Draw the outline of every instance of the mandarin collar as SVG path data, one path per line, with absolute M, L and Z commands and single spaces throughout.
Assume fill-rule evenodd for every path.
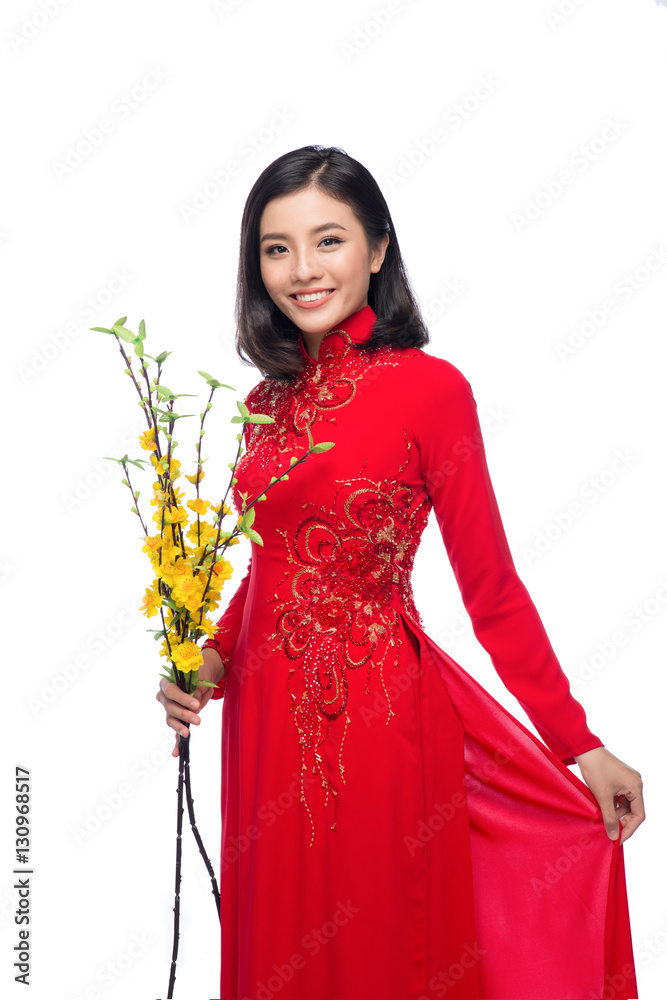
M 376 316 L 370 305 L 365 305 L 342 321 L 325 335 L 321 342 L 317 362 L 310 356 L 305 345 L 302 332 L 298 330 L 298 340 L 299 350 L 304 363 L 304 370 L 309 369 L 314 370 L 323 365 L 327 365 L 334 361 L 349 349 L 349 341 L 359 343 L 369 339 Z

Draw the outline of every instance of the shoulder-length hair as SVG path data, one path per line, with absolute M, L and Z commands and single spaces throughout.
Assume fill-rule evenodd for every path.
M 339 148 L 308 145 L 284 154 L 268 165 L 258 177 L 248 196 L 242 217 L 235 311 L 237 352 L 243 363 L 256 366 L 267 378 L 290 380 L 304 368 L 298 344 L 299 332 L 297 327 L 275 304 L 268 294 L 261 277 L 260 262 L 260 218 L 267 203 L 272 199 L 314 186 L 349 206 L 363 227 L 369 247 L 372 251 L 388 233 L 389 241 L 380 272 L 370 274 L 368 302 L 377 317 L 370 338 L 354 346 L 355 350 L 370 350 L 381 345 L 394 345 L 398 347 L 421 347 L 431 341 L 402 259 L 394 227 L 387 204 L 375 179 L 363 165 Z

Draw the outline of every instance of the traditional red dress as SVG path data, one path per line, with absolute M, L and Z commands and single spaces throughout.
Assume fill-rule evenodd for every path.
M 308 449 L 308 427 L 315 442 L 335 442 L 331 449 L 312 455 L 257 503 L 250 563 L 211 641 L 229 668 L 213 698 L 222 698 L 221 1000 L 632 1000 L 637 999 L 622 846 L 607 837 L 596 798 L 567 765 L 602 742 L 590 729 L 512 560 L 488 471 L 475 402 L 469 382 L 453 364 L 415 348 L 382 347 L 369 353 L 353 346 L 369 337 L 376 313 L 366 305 L 323 338 L 316 363 L 298 339 L 304 367 L 292 383 L 263 379 L 244 400 L 251 412 L 271 415 L 275 422 L 247 424 L 234 498 L 254 498 Z M 472 625 L 505 685 L 524 708 L 544 742 L 528 730 L 424 632 L 410 584 L 414 556 L 432 507 Z

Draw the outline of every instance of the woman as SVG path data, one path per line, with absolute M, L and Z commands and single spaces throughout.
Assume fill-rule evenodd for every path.
M 308 146 L 283 155 L 263 171 L 250 192 L 243 215 L 237 304 L 238 354 L 265 375 L 244 400 L 251 413 L 267 413 L 275 422 L 247 424 L 235 495 L 255 499 L 315 442 L 333 442 L 269 489 L 253 508 L 262 545 L 253 543 L 249 567 L 205 649 L 201 677 L 217 683 L 192 699 L 163 678 L 158 694 L 170 726 L 184 735 L 210 697 L 224 698 L 222 721 L 221 998 L 228 1000 L 425 1000 L 436 997 L 541 1000 L 637 998 L 621 845 L 644 819 L 640 773 L 616 758 L 589 729 L 512 559 L 489 477 L 472 387 L 454 365 L 420 350 L 429 340 L 406 274 L 388 208 L 370 172 L 339 149 Z M 414 555 L 432 507 L 476 636 L 539 732 L 542 742 L 499 704 L 424 632 L 409 584 Z M 578 762 L 587 787 L 566 766 Z

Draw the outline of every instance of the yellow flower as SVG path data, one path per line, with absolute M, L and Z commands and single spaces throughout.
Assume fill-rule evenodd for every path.
M 233 512 L 229 506 L 225 504 L 224 507 L 223 514 L 227 516 L 231 515 Z M 211 510 L 217 514 L 220 510 L 221 505 L 220 503 L 216 505 L 210 504 Z
M 155 438 L 155 427 L 152 427 L 139 437 L 139 443 L 144 450 L 156 451 L 157 446 Z
M 180 468 L 181 464 L 179 460 L 172 458 L 171 459 L 168 466 L 167 461 L 167 457 L 163 456 L 159 459 L 155 458 L 155 456 L 151 456 L 151 460 L 158 474 L 164 476 L 168 470 L 170 479 L 176 479 L 180 474 Z
M 205 475 L 205 473 L 203 470 L 199 470 L 198 472 L 191 476 L 186 474 L 185 477 L 188 481 L 194 485 L 201 482 Z
M 191 573 L 191 569 L 189 564 L 186 560 L 182 559 L 172 563 L 169 557 L 165 557 L 163 553 L 163 559 L 160 565 L 156 567 L 155 572 L 157 577 L 163 580 L 166 585 L 170 588 L 174 587 L 177 580 L 186 575 Z
M 231 578 L 233 569 L 230 563 L 226 559 L 222 558 L 215 563 L 211 576 L 210 587 L 218 592 L 222 588 L 224 581 Z
M 163 546 L 162 535 L 158 534 L 153 536 L 147 536 L 145 539 L 145 543 L 141 551 L 148 553 L 150 557 L 153 555 L 157 556 L 159 549 Z
M 189 526 L 186 534 L 188 539 L 193 542 L 203 545 L 212 540 L 214 541 L 218 530 L 213 525 L 206 521 L 199 521 L 199 539 L 198 537 L 197 526 L 196 522 Z
M 191 510 L 200 515 L 205 514 L 209 505 L 209 502 L 198 497 L 195 501 L 191 500 L 187 501 L 187 507 Z
M 216 627 L 214 623 L 208 618 L 204 615 L 202 619 L 201 623 L 197 622 L 197 627 L 203 631 L 207 636 L 209 638 L 213 638 L 216 632 Z
M 201 573 L 196 576 L 184 574 L 175 579 L 174 585 L 171 591 L 171 597 L 177 604 L 183 606 L 193 614 L 201 607 L 203 591 L 205 583 L 205 579 Z
M 185 673 L 189 673 L 193 670 L 198 670 L 203 664 L 203 658 L 201 650 L 199 646 L 190 640 L 175 644 L 172 643 L 172 658 L 177 669 Z
M 162 597 L 159 592 L 158 586 L 158 582 L 156 580 L 151 587 L 146 589 L 142 604 L 140 610 L 146 617 L 152 617 L 157 615 L 162 603 Z

